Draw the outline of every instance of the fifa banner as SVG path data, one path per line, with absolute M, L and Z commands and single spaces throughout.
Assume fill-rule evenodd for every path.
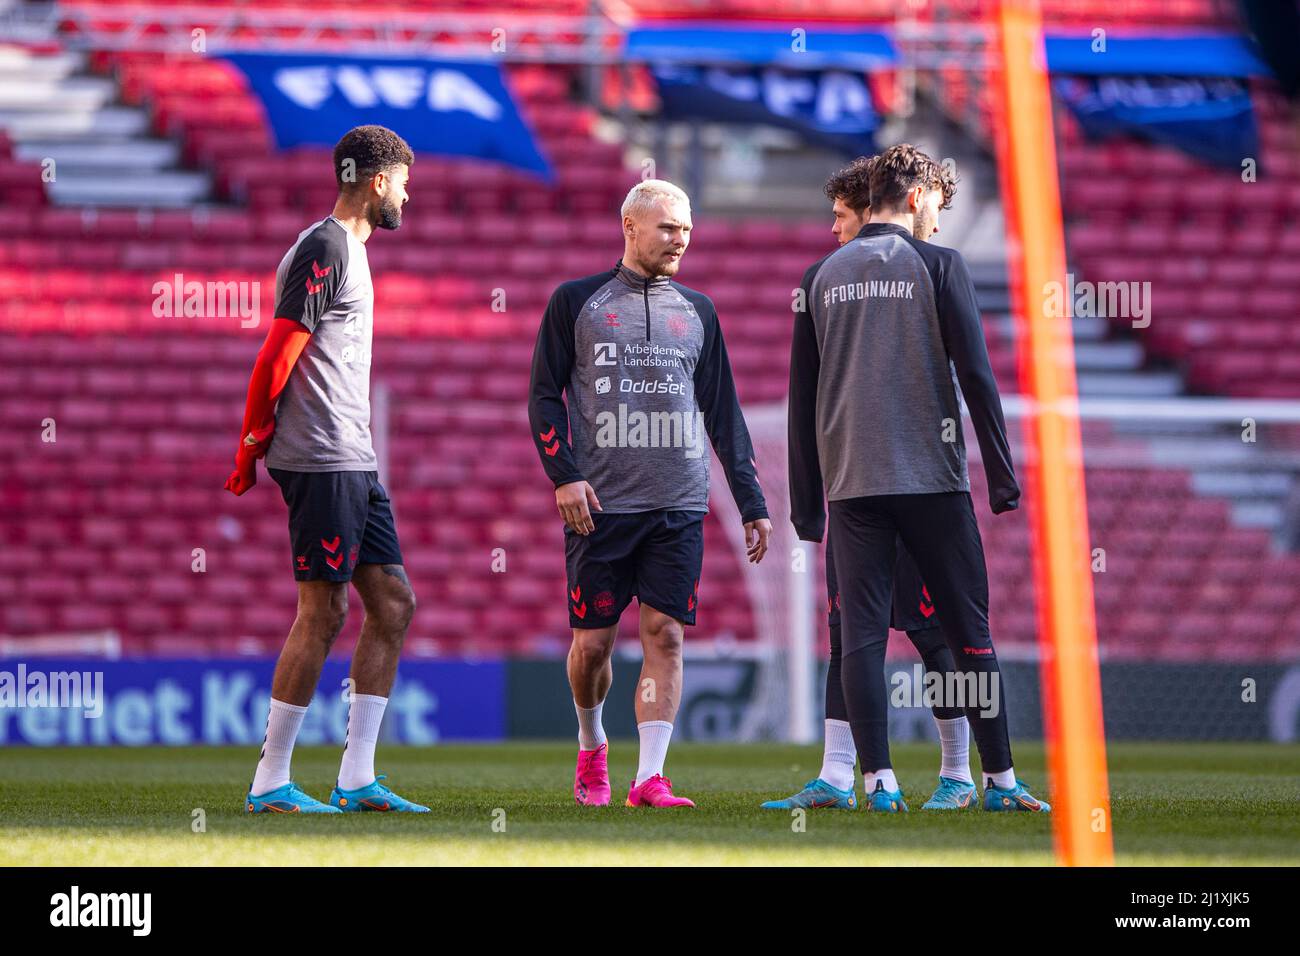
M 897 49 L 889 32 L 818 24 L 810 28 L 781 26 L 696 23 L 649 23 L 637 25 L 626 33 L 623 57 L 630 62 L 654 64 L 772 65 L 797 70 L 845 69 L 859 73 L 896 67 L 899 61 Z
M 271 659 L 95 659 L 43 658 L 0 661 L 0 746 L 259 744 L 264 738 L 275 661 Z M 404 661 L 389 699 L 382 730 L 383 739 L 393 743 L 430 745 L 449 740 L 499 740 L 505 731 L 505 666 L 502 662 Z M 348 713 L 348 660 L 328 660 L 298 738 L 303 744 L 341 744 L 345 738 Z
M 1251 98 L 1243 82 L 1231 77 L 1203 78 L 1179 77 L 1108 77 L 1064 77 L 1052 81 L 1056 92 L 1078 120 L 1088 138 L 1096 140 L 1131 134 L 1155 143 L 1176 147 L 1200 160 L 1239 171 L 1244 157 L 1259 157 L 1259 135 Z
M 775 67 L 706 67 L 661 63 L 652 67 L 666 119 L 701 119 L 716 122 L 771 125 L 795 131 L 805 142 L 853 155 L 875 154 L 874 133 L 880 122 L 865 75 L 844 70 L 798 70 Z
M 1208 31 L 1167 31 L 1149 34 L 1128 31 L 1118 32 L 1094 29 L 1085 31 L 1049 31 L 1044 34 L 1044 44 L 1049 72 L 1056 74 L 1120 76 L 1253 77 L 1270 75 L 1269 69 L 1249 40 L 1240 34 Z
M 495 62 L 275 53 L 239 53 L 224 56 L 245 75 L 264 107 L 279 149 L 305 145 L 333 146 L 351 127 L 376 124 L 395 130 L 418 152 L 482 158 L 511 165 L 551 180 L 554 176 L 506 87 L 500 67 Z

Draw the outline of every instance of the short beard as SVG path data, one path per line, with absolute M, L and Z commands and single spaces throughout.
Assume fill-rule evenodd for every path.
M 382 197 L 378 209 L 378 217 L 374 225 L 384 230 L 395 230 L 400 227 L 402 219 L 402 209 L 400 204 L 386 197 Z
M 641 272 L 649 278 L 658 278 L 673 274 L 680 262 L 669 264 L 673 272 L 666 272 L 654 262 L 648 262 L 638 257 L 634 262 Z
M 914 218 L 914 222 L 912 231 L 914 238 L 923 241 L 927 241 L 933 233 L 934 221 L 929 214 L 928 210 L 922 210 L 917 213 Z

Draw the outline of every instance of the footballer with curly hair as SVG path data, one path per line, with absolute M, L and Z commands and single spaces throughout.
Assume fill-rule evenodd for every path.
M 369 387 L 373 322 L 373 290 L 365 245 L 376 229 L 395 230 L 401 225 L 413 152 L 400 135 L 379 125 L 352 128 L 336 145 L 333 156 L 338 195 L 331 215 L 304 228 L 277 267 L 275 317 L 252 371 L 234 471 L 225 487 L 240 496 L 256 484 L 256 460 L 262 456 L 288 507 L 293 568 L 298 590 L 297 614 L 275 668 L 265 740 L 246 802 L 247 812 L 324 813 L 367 811 L 429 812 L 384 787 L 374 770 L 375 748 L 403 642 L 417 604 L 405 571 L 389 498 L 379 481 L 370 431 Z M 290 764 L 294 744 L 328 654 L 347 618 L 349 581 L 360 596 L 366 613 L 351 665 L 347 738 L 337 781 L 328 803 L 314 799 L 291 781 Z
M 842 684 L 841 600 L 832 543 L 827 537 L 826 556 L 827 614 L 830 648 L 825 687 L 823 765 L 817 776 L 791 797 L 763 802 L 764 809 L 856 809 L 858 802 L 854 787 L 857 753 L 848 718 Z M 929 593 L 905 547 L 899 541 L 892 598 L 890 628 L 904 631 L 921 657 L 928 680 L 947 681 L 955 668 Z M 963 711 L 948 699 L 939 699 L 930 708 L 941 742 L 939 785 L 922 809 L 943 810 L 966 808 L 972 802 L 975 790 L 969 764 L 969 724 Z M 832 231 L 841 248 L 858 237 L 871 217 L 870 176 L 876 157 L 861 156 L 829 177 L 823 190 L 832 204 Z M 790 486 L 821 487 L 820 464 L 811 437 L 795 431 L 790 434 Z M 825 516 L 819 495 L 814 513 L 792 512 L 792 520 L 801 539 L 820 540 L 825 531 Z M 833 253 L 829 253 L 806 270 L 801 285 L 805 310 L 815 274 Z M 950 200 L 955 180 L 949 177 L 946 198 Z
M 997 386 L 991 369 L 973 282 L 961 254 L 926 241 L 938 232 L 939 212 L 950 205 L 956 182 L 951 170 L 909 143 L 882 151 L 868 171 L 872 220 L 818 268 L 808 288 L 807 310 L 796 315 L 792 346 L 789 409 L 791 510 L 800 538 L 820 540 L 823 526 L 833 543 L 841 597 L 841 681 L 847 719 L 863 771 L 871 811 L 898 812 L 908 809 L 891 765 L 883 668 L 900 540 L 925 580 L 962 685 L 974 691 L 963 704 L 982 761 L 985 810 L 1047 812 L 1050 805 L 1035 798 L 1014 774 L 1005 698 L 988 619 L 988 581 L 981 539 L 971 499 L 958 388 L 968 407 L 982 455 L 993 514 L 1017 509 L 1020 497 Z

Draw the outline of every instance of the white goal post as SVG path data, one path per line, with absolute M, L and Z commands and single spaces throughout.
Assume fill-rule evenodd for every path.
M 754 694 L 739 729 L 739 740 L 815 741 L 820 733 L 819 655 L 815 643 L 818 618 L 823 607 L 817 545 L 797 541 L 790 521 L 786 439 L 785 402 L 746 406 L 744 413 L 754 446 L 757 469 L 774 527 L 768 557 L 757 567 L 746 562 L 743 527 L 717 458 L 712 459 L 711 502 L 744 577 L 754 623 L 756 645 L 751 653 L 757 668 Z M 1107 422 L 1117 430 L 1115 435 L 1101 433 L 1085 439 L 1085 453 L 1091 467 L 1188 469 L 1204 478 L 1215 474 L 1296 475 L 1290 483 L 1296 510 L 1300 510 L 1300 447 L 1285 432 L 1300 425 L 1300 400 L 1179 397 L 1163 399 L 1081 397 L 1066 412 L 1088 422 Z M 1032 400 L 1011 392 L 1001 397 L 1007 418 L 1015 423 L 1037 412 Z M 1234 431 L 1247 422 L 1261 426 L 1259 439 L 1246 445 Z M 981 468 L 978 443 L 968 434 L 967 447 L 971 469 Z M 1183 440 L 1187 427 L 1200 429 L 1192 445 Z
M 754 695 L 739 728 L 738 739 L 745 741 L 774 739 L 807 744 L 819 738 L 821 722 L 814 710 L 821 699 L 816 687 L 818 672 L 815 638 L 815 590 L 818 582 L 816 546 L 797 539 L 790 521 L 786 441 L 786 404 L 782 403 L 746 406 L 744 414 L 755 450 L 757 474 L 764 491 L 773 528 L 768 555 L 756 566 L 747 561 L 743 525 L 716 457 L 711 457 L 711 506 L 721 522 L 744 578 L 752 611 L 757 647 L 753 656 L 757 667 Z

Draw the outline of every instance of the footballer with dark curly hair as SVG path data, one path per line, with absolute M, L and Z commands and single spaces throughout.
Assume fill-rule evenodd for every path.
M 842 683 L 841 599 L 832 542 L 826 537 L 827 618 L 830 642 L 824 701 L 824 756 L 820 773 L 793 796 L 762 803 L 764 809 L 856 809 L 855 768 L 857 753 L 848 717 Z M 904 631 L 922 658 L 927 680 L 948 681 L 955 666 L 928 591 L 906 547 L 899 540 L 894 574 L 890 628 Z M 969 764 L 969 724 L 963 711 L 944 699 L 929 702 L 941 745 L 939 785 L 923 809 L 963 809 L 973 801 L 974 785 Z M 832 202 L 833 224 L 831 230 L 841 248 L 861 235 L 871 217 L 870 176 L 877 157 L 859 157 L 829 177 L 823 191 Z M 822 478 L 814 437 L 793 429 L 789 435 L 789 487 L 821 488 Z M 824 512 L 818 495 L 815 511 L 792 511 L 792 520 L 801 538 L 818 541 L 824 533 Z M 802 312 L 806 310 L 813 279 L 832 251 L 806 270 L 801 285 Z M 799 367 L 792 366 L 792 391 L 798 387 Z M 949 176 L 947 197 L 950 201 L 956 177 Z M 805 494 L 796 499 L 803 504 L 813 499 Z
M 339 191 L 332 215 L 303 229 L 277 268 L 275 317 L 252 371 L 234 471 L 225 487 L 240 496 L 256 483 L 256 460 L 262 456 L 288 507 L 293 568 L 298 590 L 297 615 L 275 668 L 265 741 L 246 801 L 247 812 L 320 813 L 379 811 L 427 812 L 427 808 L 400 797 L 377 780 L 373 754 L 402 646 L 416 604 L 404 567 L 389 498 L 379 481 L 370 432 L 369 388 L 373 318 L 373 291 L 365 244 L 375 230 L 399 228 L 414 153 L 400 135 L 379 125 L 353 128 L 336 145 L 332 160 Z M 349 581 L 357 588 L 366 613 L 351 665 L 347 740 L 335 788 L 326 804 L 308 795 L 291 780 L 290 761 L 295 741 L 331 647 L 347 618 Z
M 833 224 L 832 233 L 840 247 L 853 238 L 869 218 L 870 202 L 870 173 L 876 157 L 861 156 L 829 177 L 824 187 L 824 193 L 832 203 Z M 821 264 L 829 255 L 816 263 L 813 268 Z
M 900 541 L 912 558 L 933 602 L 963 692 L 961 703 L 982 760 L 985 810 L 1047 812 L 1051 805 L 1036 798 L 1014 774 L 1005 697 L 988 618 L 988 580 L 981 538 L 972 503 L 958 387 L 967 405 L 983 459 L 992 513 L 1016 510 L 1020 497 L 997 386 L 991 369 L 973 282 L 961 254 L 926 241 L 938 232 L 939 213 L 951 203 L 956 181 L 952 170 L 910 144 L 898 144 L 876 156 L 868 171 L 871 217 L 852 240 L 823 261 L 805 288 L 807 309 L 796 314 L 792 346 L 788 416 L 791 516 L 801 540 L 833 540 L 841 613 L 841 683 L 845 713 L 873 812 L 900 812 L 908 809 L 892 767 L 888 737 L 888 702 L 883 672 Z M 953 779 L 949 788 L 959 807 L 975 803 L 974 783 Z

